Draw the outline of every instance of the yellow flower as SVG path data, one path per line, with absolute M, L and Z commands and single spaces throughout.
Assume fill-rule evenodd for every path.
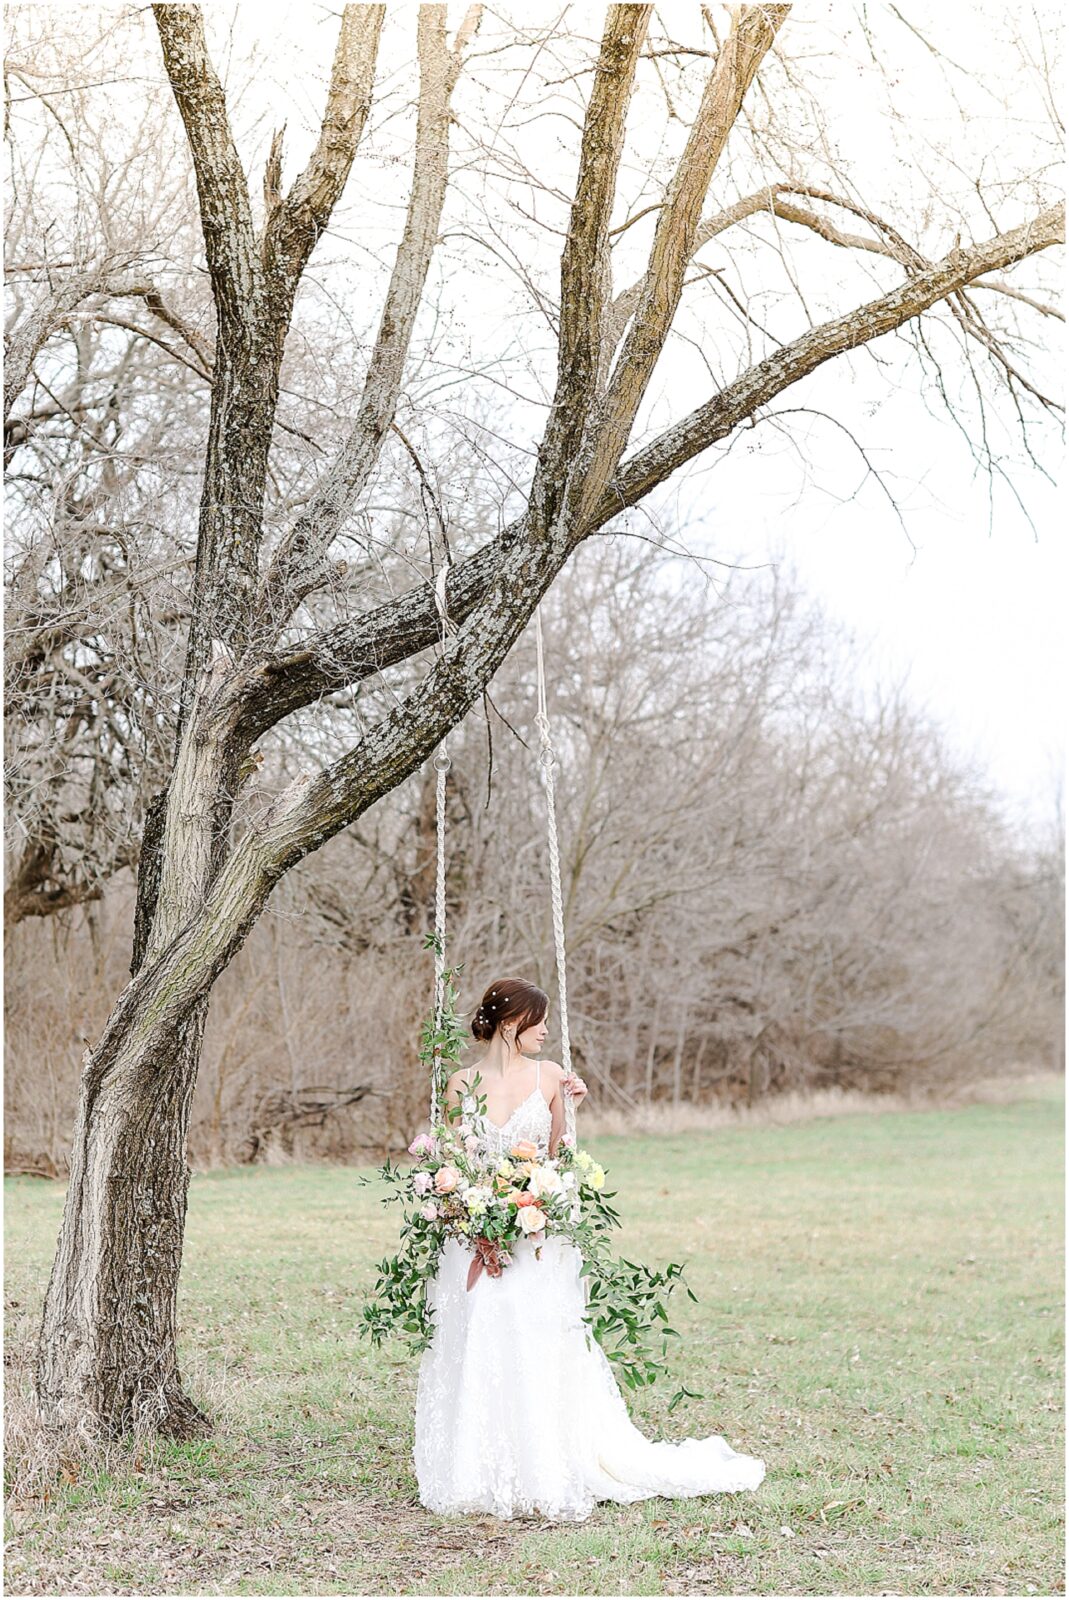
M 587 1181 L 593 1190 L 599 1190 L 603 1187 L 605 1180 L 605 1173 L 602 1167 L 595 1163 L 587 1176 Z

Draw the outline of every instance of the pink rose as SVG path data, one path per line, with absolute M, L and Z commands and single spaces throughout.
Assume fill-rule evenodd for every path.
M 412 1142 L 408 1148 L 408 1153 L 417 1157 L 434 1154 L 435 1142 L 433 1137 L 426 1133 L 420 1133 Z
M 460 1173 L 456 1168 L 450 1165 L 443 1165 L 434 1176 L 434 1189 L 440 1195 L 445 1195 L 455 1190 L 460 1180 Z
M 521 1230 L 526 1236 L 535 1233 L 545 1228 L 546 1218 L 544 1211 L 534 1205 L 528 1205 L 519 1210 L 518 1219 Z
M 413 1188 L 416 1194 L 421 1196 L 426 1194 L 430 1191 L 432 1184 L 432 1175 L 424 1170 L 416 1173 L 413 1179 Z
M 422 1207 L 419 1214 L 425 1221 L 432 1222 L 438 1219 L 438 1211 L 436 1206 L 433 1202 L 429 1202 Z

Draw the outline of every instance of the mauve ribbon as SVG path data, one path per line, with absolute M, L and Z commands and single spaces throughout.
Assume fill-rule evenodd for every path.
M 489 1277 L 499 1277 L 502 1272 L 502 1265 L 499 1258 L 497 1244 L 481 1236 L 474 1240 L 475 1254 L 467 1274 L 466 1288 L 470 1292 L 484 1267 Z

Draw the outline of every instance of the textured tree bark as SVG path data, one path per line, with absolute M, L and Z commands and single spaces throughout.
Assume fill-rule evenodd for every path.
M 75 1130 L 64 1222 L 48 1288 L 35 1378 L 41 1418 L 51 1426 L 78 1425 L 89 1419 L 114 1436 L 145 1427 L 179 1439 L 208 1427 L 208 1418 L 184 1391 L 177 1363 L 177 1299 L 190 1172 L 186 1160 L 186 1139 L 196 1074 L 188 1069 L 198 1058 L 207 1004 L 195 1005 L 169 1038 L 160 1041 L 152 1056 L 121 1072 L 106 1071 L 87 1053 Z

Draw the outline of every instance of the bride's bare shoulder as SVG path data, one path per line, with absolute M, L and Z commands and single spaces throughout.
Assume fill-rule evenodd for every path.
M 556 1083 L 564 1076 L 564 1070 L 561 1065 L 553 1061 L 543 1059 L 540 1063 L 541 1070 L 549 1075 L 550 1080 Z

